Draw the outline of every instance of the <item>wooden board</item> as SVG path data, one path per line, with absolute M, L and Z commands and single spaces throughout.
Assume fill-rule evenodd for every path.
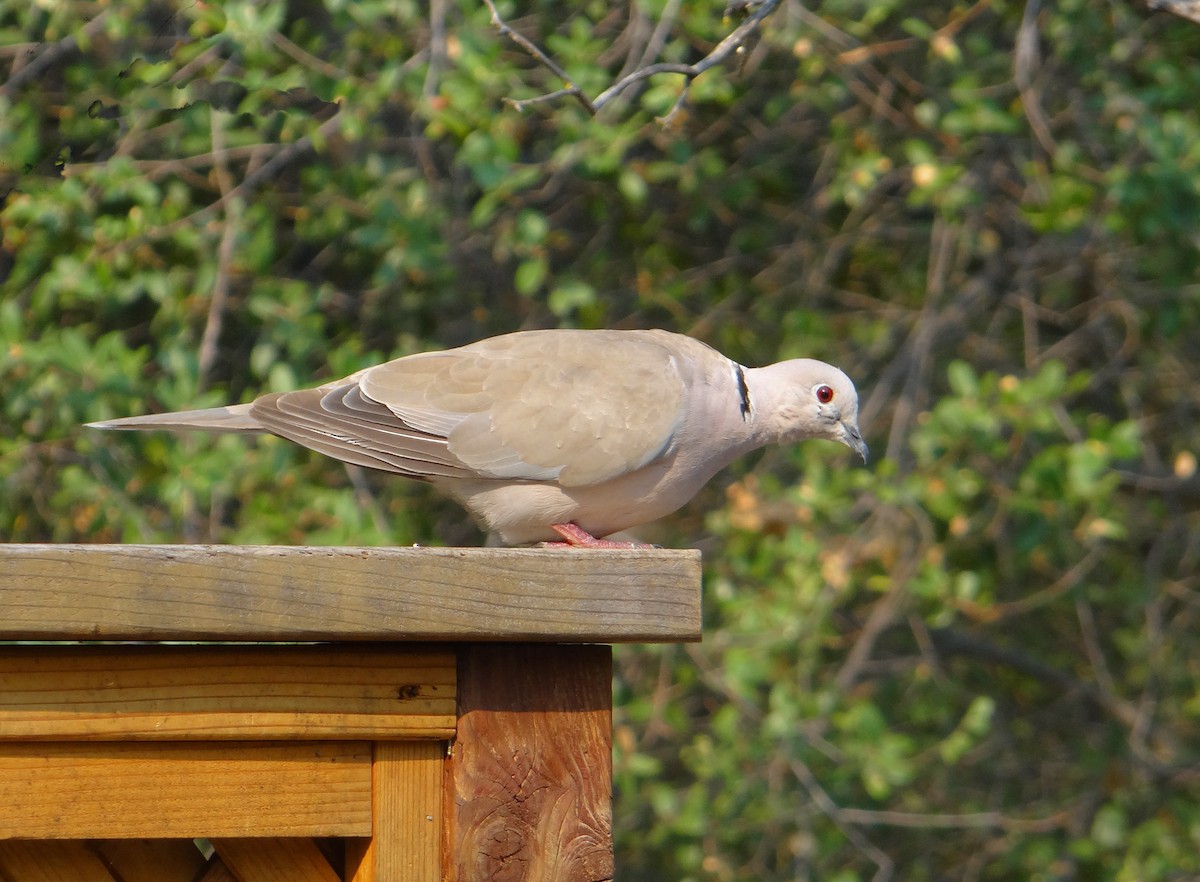
M 371 760 L 369 744 L 358 742 L 311 742 L 295 744 L 230 742 L 216 745 L 181 742 L 140 743 L 0 743 L 0 839 L 40 839 L 289 836 L 368 836 L 371 830 Z
M 341 882 L 340 878 L 311 839 L 216 839 L 213 844 L 222 861 L 241 882 Z
M 100 857 L 83 842 L 12 842 L 0 841 L 0 879 L 13 882 L 116 882 Z
M 698 552 L 649 549 L 619 550 L 256 547 L 246 546 L 0 545 L 0 640 L 228 640 L 245 641 L 314 640 L 508 640 L 565 642 L 680 641 L 700 639 L 700 561 Z
M 182 646 L 0 646 L 0 740 L 149 739 L 332 739 L 415 738 L 449 739 L 455 730 L 455 655 L 448 649 L 293 646 L 286 647 Z
M 388 882 L 393 879 L 408 882 L 442 882 L 443 783 L 447 744 L 422 742 L 379 742 L 374 745 L 374 832 L 372 840 L 349 840 L 347 844 L 346 877 L 349 882 Z
M 242 880 L 238 880 L 219 857 L 214 856 L 204 873 L 195 882 L 242 882 Z
M 611 816 L 611 649 L 607 646 L 536 646 L 502 647 L 482 646 L 461 649 L 459 675 L 460 721 L 447 772 L 448 846 L 449 878 L 461 882 L 485 879 L 503 882 L 597 882 L 613 879 Z
M 205 867 L 204 857 L 191 839 L 169 839 L 153 840 L 132 839 L 128 840 L 106 840 L 91 845 L 120 882 L 193 882 Z

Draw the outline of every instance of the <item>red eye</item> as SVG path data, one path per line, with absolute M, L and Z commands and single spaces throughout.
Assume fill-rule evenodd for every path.
M 834 397 L 834 391 L 829 385 L 820 385 L 815 389 L 815 394 L 819 402 L 823 404 L 826 404 L 832 401 Z

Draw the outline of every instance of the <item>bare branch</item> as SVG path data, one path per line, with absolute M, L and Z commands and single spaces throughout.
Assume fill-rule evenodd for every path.
M 839 806 L 822 786 L 810 768 L 799 759 L 793 759 L 789 764 L 791 772 L 807 791 L 814 804 L 837 826 L 850 842 L 868 857 L 877 867 L 871 882 L 884 882 L 891 879 L 894 873 L 895 865 L 893 859 L 866 838 L 853 822 L 847 821 L 844 817 L 845 810 Z
M 551 102 L 566 96 L 571 96 L 584 101 L 588 100 L 577 87 L 572 85 L 554 92 L 527 99 L 521 99 L 505 98 L 504 101 L 518 111 L 522 112 L 531 106 Z M 589 111 L 594 113 L 594 108 L 588 103 Z
M 493 24 L 502 35 L 509 38 L 565 83 L 563 89 L 530 99 L 505 99 L 507 103 L 519 110 L 567 96 L 575 97 L 592 115 L 631 87 L 658 74 L 677 74 L 686 77 L 682 92 L 674 107 L 659 121 L 665 125 L 670 124 L 683 106 L 692 80 L 714 67 L 721 64 L 743 48 L 756 35 L 763 20 L 779 6 L 782 0 L 757 0 L 753 3 L 740 4 L 736 10 L 747 13 L 745 19 L 704 57 L 693 64 L 667 63 L 650 64 L 623 76 L 593 99 L 589 99 L 571 80 L 566 71 L 531 41 L 511 28 L 500 15 L 493 0 L 483 0 L 491 13 Z M 647 59 L 657 55 L 666 36 L 661 23 L 642 58 Z M 675 6 L 669 4 L 663 19 L 674 15 Z
M 1184 747 L 1172 732 L 1159 732 L 1150 752 L 1140 743 L 1145 737 L 1145 722 L 1135 704 L 1096 684 L 1083 681 L 1066 672 L 1013 648 L 1005 647 L 952 628 L 940 628 L 930 632 L 934 647 L 944 656 L 961 655 L 996 664 L 1070 694 L 1078 695 L 1106 714 L 1127 730 L 1138 730 L 1139 739 L 1129 738 L 1138 751 L 1136 755 L 1148 768 L 1161 773 L 1174 772 L 1184 764 L 1194 764 L 1193 753 Z
M 446 26 L 447 8 L 447 0 L 431 0 L 429 7 L 430 33 L 429 52 L 429 61 L 422 92 L 426 100 L 437 94 L 441 73 L 447 64 L 448 52 L 447 30 Z
M 649 41 L 645 47 L 635 68 L 642 67 L 652 64 L 665 47 L 669 34 L 683 0 L 668 0 L 661 17 L 656 25 Z
M 114 246 L 113 252 L 131 249 L 144 242 L 164 239 L 182 229 L 209 219 L 215 212 L 225 209 L 232 199 L 246 200 L 255 192 L 282 172 L 288 165 L 316 152 L 319 141 L 327 139 L 339 132 L 343 123 L 340 105 L 339 110 L 316 129 L 313 135 L 306 135 L 284 146 L 260 167 L 251 172 L 229 191 L 221 194 L 219 198 L 189 215 L 169 223 L 144 232 L 139 236 Z M 214 162 L 217 151 L 213 151 Z
M 553 98 L 570 95 L 576 98 L 593 115 L 596 109 L 586 95 L 572 83 L 567 72 L 531 41 L 513 29 L 501 18 L 493 0 L 484 0 L 491 14 L 493 25 L 497 28 L 501 35 L 509 38 L 567 84 L 565 88 L 553 94 Z M 550 95 L 539 99 L 532 99 L 521 102 L 510 101 L 518 110 L 533 103 L 539 103 L 544 100 L 551 100 Z
M 848 692 L 855 682 L 869 659 L 879 637 L 892 626 L 899 617 L 908 593 L 902 588 L 907 582 L 907 578 L 899 578 L 894 581 L 891 588 L 873 607 L 859 635 L 834 679 L 836 688 L 841 692 Z
M 13 72 L 8 80 L 0 86 L 0 97 L 12 98 L 24 83 L 36 78 L 62 58 L 78 50 L 80 39 L 89 40 L 94 39 L 103 28 L 110 9 L 104 9 L 85 25 L 78 34 L 72 34 L 47 47 L 34 59 L 19 69 L 14 65 Z
M 1017 38 L 1014 66 L 1014 78 L 1021 95 L 1023 107 L 1033 133 L 1048 156 L 1055 156 L 1057 146 L 1041 106 L 1040 91 L 1035 83 L 1035 71 L 1040 65 L 1040 52 L 1038 44 L 1037 17 L 1041 0 L 1028 0 Z
M 224 113 L 210 108 L 210 129 L 215 160 L 214 173 L 225 205 L 224 212 L 225 216 L 217 256 L 217 264 L 207 319 L 199 349 L 197 387 L 205 388 L 218 353 L 218 345 L 229 295 L 231 271 L 241 212 L 241 200 L 228 198 L 235 186 L 225 155 Z
M 836 810 L 838 819 L 845 823 L 862 826 L 889 826 L 919 829 L 997 829 L 1008 832 L 1046 832 L 1066 828 L 1069 822 L 1068 812 L 1059 812 L 1045 818 L 1025 819 L 1008 817 L 993 811 L 967 813 L 917 813 L 901 811 L 840 808 Z
M 277 31 L 273 31 L 269 37 L 273 45 L 297 62 L 323 75 L 340 80 L 346 80 L 351 78 L 351 74 L 347 71 L 309 53 Z M 215 44 L 213 48 L 219 50 L 219 44 Z M 177 73 L 172 79 L 176 79 L 180 75 Z
M 777 8 L 781 0 L 764 0 L 737 28 L 716 45 L 711 52 L 699 61 L 690 65 L 670 63 L 655 64 L 633 72 L 612 85 L 593 100 L 592 104 L 598 109 L 608 103 L 627 88 L 652 76 L 662 73 L 674 73 L 683 75 L 690 81 L 710 69 L 722 63 L 740 49 L 757 31 L 761 22 Z
M 969 617 L 977 621 L 996 621 L 1007 617 L 1027 614 L 1056 600 L 1079 584 L 1095 567 L 1101 560 L 1099 548 L 1091 548 L 1086 555 L 1074 564 L 1049 586 L 1025 595 L 1014 601 L 1002 602 L 991 605 L 986 610 L 968 603 L 960 603 L 958 608 Z
M 668 128 L 672 126 L 685 104 L 690 91 L 690 87 L 691 79 L 685 81 L 680 93 L 672 107 L 665 115 L 657 118 L 657 120 L 663 128 Z

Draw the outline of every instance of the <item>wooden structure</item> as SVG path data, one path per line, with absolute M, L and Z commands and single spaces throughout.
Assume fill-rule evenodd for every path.
M 699 639 L 699 555 L 689 551 L 614 551 L 136 546 L 0 545 L 0 679 L 0 881 L 9 882 L 422 882 L 460 880 L 597 882 L 611 878 L 611 651 L 608 642 Z

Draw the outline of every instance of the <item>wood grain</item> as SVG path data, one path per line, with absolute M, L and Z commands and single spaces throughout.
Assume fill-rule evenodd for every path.
M 196 882 L 241 882 L 233 874 L 219 857 L 214 854 L 213 858 L 209 862 L 206 869 L 203 874 L 196 879 Z
M 371 830 L 371 773 L 369 744 L 358 742 L 257 743 L 231 742 L 216 745 L 184 742 L 148 742 L 140 743 L 0 743 L 0 839 L 148 838 L 278 836 L 368 836 Z
M 408 882 L 440 882 L 443 878 L 442 865 L 443 784 L 446 747 L 444 743 L 414 742 L 379 742 L 374 745 L 374 834 L 369 842 L 354 840 L 348 843 L 346 876 L 349 882 L 388 882 L 393 879 Z
M 221 859 L 240 882 L 342 882 L 312 839 L 254 839 L 213 840 L 213 845 Z
M 0 545 L 0 640 L 234 640 L 239 641 L 340 640 L 509 640 L 566 642 L 683 641 L 700 639 L 700 565 L 699 552 L 649 549 L 617 550 L 260 547 L 254 546 L 19 545 Z
M 205 867 L 206 861 L 191 839 L 168 839 L 154 840 L 136 839 L 120 840 L 114 839 L 94 843 L 93 848 L 111 870 L 114 876 L 123 882 L 193 882 Z
M 455 655 L 448 649 L 292 646 L 288 647 L 174 646 L 0 646 L 0 740 L 293 739 L 451 738 L 455 724 Z
M 0 842 L 0 879 L 16 882 L 116 882 L 99 856 L 87 847 L 85 843 L 75 842 Z
M 447 775 L 448 827 L 447 845 L 452 879 L 462 882 L 597 882 L 613 878 L 611 826 L 611 649 L 606 646 L 538 646 L 498 647 L 481 645 L 460 650 L 459 685 L 460 720 Z

